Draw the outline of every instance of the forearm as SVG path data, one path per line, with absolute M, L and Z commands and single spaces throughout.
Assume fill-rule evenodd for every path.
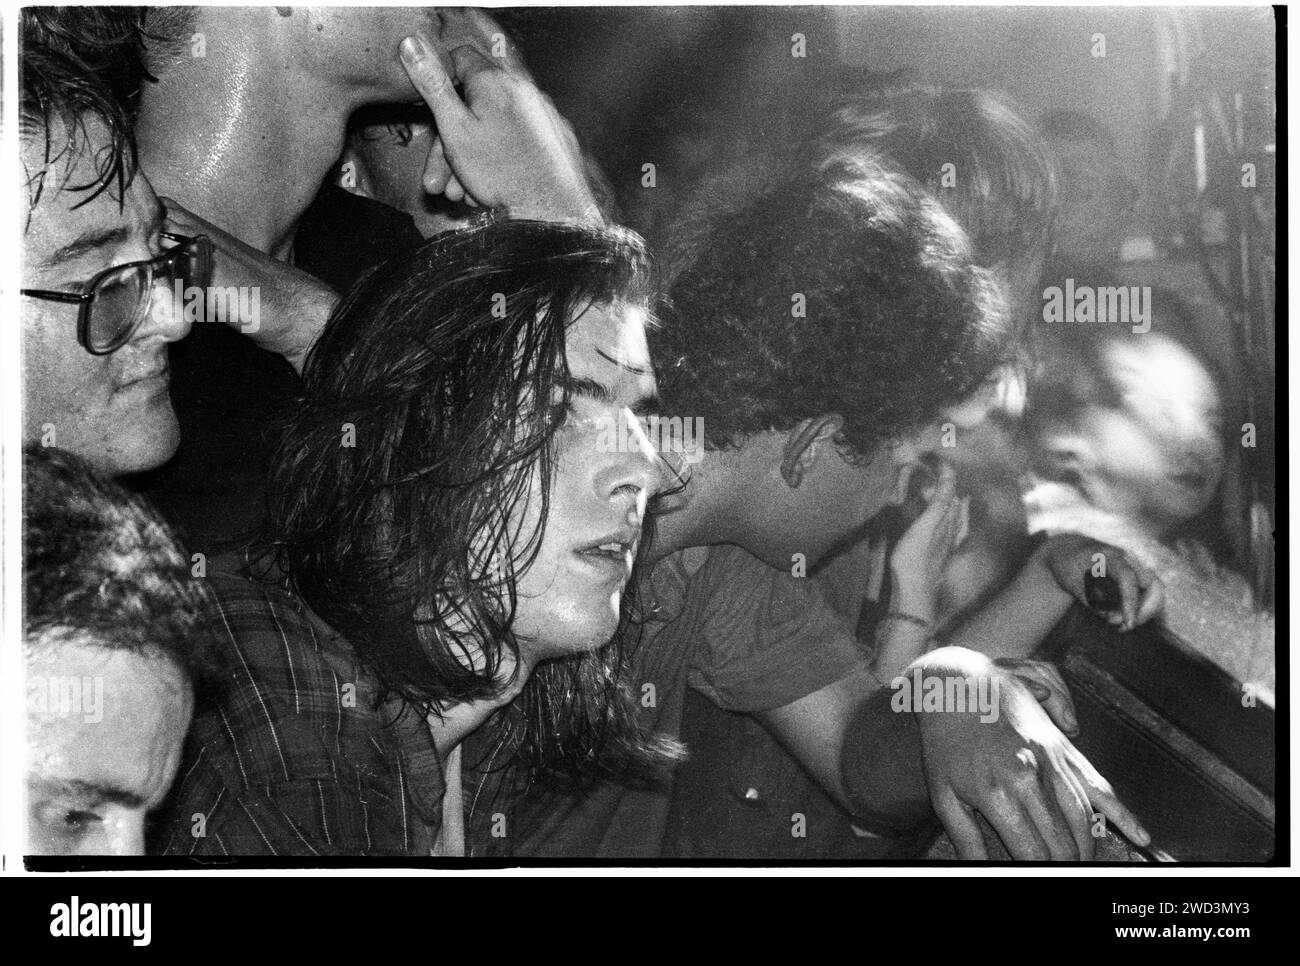
M 755 717 L 803 767 L 829 795 L 843 806 L 848 807 L 849 801 L 841 781 L 843 752 L 851 743 L 848 733 L 858 709 L 882 688 L 879 682 L 863 669 L 849 674 L 837 682 L 781 708 L 756 713 Z
M 876 638 L 877 650 L 872 670 L 881 682 L 888 684 L 930 647 L 932 638 L 930 620 L 906 611 L 892 612 L 883 619 L 878 626 Z
M 1046 565 L 1040 550 L 1034 554 L 1009 585 L 955 631 L 947 635 L 946 644 L 965 647 L 992 657 L 1022 658 L 1029 655 L 1064 616 L 1073 601 L 1071 595 L 1059 585 Z
M 845 731 L 841 752 L 841 780 L 848 809 L 876 832 L 894 835 L 912 835 L 934 820 L 925 763 L 925 746 L 920 707 L 900 707 L 893 688 L 885 688 L 862 701 Z M 989 673 L 993 665 L 986 656 L 955 647 L 942 647 L 922 656 L 901 672 L 908 677 L 918 668 L 923 678 L 957 675 L 973 680 Z
M 892 691 L 882 690 L 860 704 L 845 731 L 841 752 L 841 783 L 846 807 L 874 831 L 885 834 L 909 833 L 933 817 L 925 775 L 921 732 L 915 714 L 895 712 L 891 706 Z

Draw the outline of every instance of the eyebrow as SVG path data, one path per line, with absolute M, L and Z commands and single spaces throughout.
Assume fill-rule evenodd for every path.
M 588 377 L 570 377 L 566 380 L 565 387 L 570 394 L 591 398 L 603 403 L 612 404 L 616 400 L 613 391 L 606 385 Z M 661 408 L 661 401 L 657 394 L 645 393 L 627 406 L 634 415 L 641 416 L 656 412 Z
M 128 240 L 131 234 L 131 227 L 124 225 L 119 225 L 108 229 L 91 229 L 55 251 L 49 258 L 50 265 L 73 260 L 100 249 L 119 245 Z M 165 211 L 160 203 L 154 205 L 146 230 L 147 237 L 151 238 L 161 230 L 165 221 Z
M 71 242 L 57 249 L 49 258 L 49 263 L 53 264 L 73 260 L 95 251 L 123 243 L 130 235 L 129 229 L 123 225 L 110 229 L 92 230 L 82 234 Z
M 622 361 L 612 356 L 599 347 L 594 350 L 601 357 L 612 364 L 631 373 L 638 375 L 648 375 L 653 373 L 652 367 L 638 367 Z
M 129 807 L 137 808 L 143 805 L 145 800 L 142 796 L 116 787 L 103 785 L 76 779 L 52 780 L 41 783 L 51 791 L 70 795 L 89 805 L 104 803 L 118 804 Z

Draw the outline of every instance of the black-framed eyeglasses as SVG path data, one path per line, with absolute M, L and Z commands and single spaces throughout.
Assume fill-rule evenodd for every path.
M 41 299 L 79 305 L 77 340 L 92 355 L 108 355 L 130 341 L 148 315 L 155 283 L 161 279 L 180 280 L 185 287 L 193 286 L 206 287 L 211 279 L 213 251 L 210 239 L 205 235 L 190 237 L 162 232 L 163 238 L 176 242 L 176 246 L 151 259 L 114 266 L 99 273 L 78 293 L 28 289 L 20 289 L 21 294 Z

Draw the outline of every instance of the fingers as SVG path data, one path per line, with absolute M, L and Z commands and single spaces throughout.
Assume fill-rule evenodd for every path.
M 923 530 L 940 528 L 946 521 L 949 513 L 953 510 L 956 503 L 956 474 L 948 464 L 941 464 L 937 482 L 928 504 L 912 526 Z
M 1165 592 L 1163 583 L 1154 571 L 1138 563 L 1133 563 L 1143 590 L 1142 600 L 1137 615 L 1137 623 L 1142 624 L 1156 617 L 1163 611 L 1165 603 Z
M 1133 569 L 1126 562 L 1112 570 L 1119 587 L 1121 599 L 1121 611 L 1123 619 L 1122 629 L 1126 631 L 1131 630 L 1135 627 L 1141 591 L 1137 576 Z
M 399 48 L 402 63 L 414 87 L 433 113 L 439 131 L 459 130 L 474 119 L 472 113 L 456 91 L 450 74 L 433 42 L 419 33 L 403 39 Z
M 1039 779 L 1030 786 L 1027 782 L 1022 789 L 1021 804 L 1024 811 L 1032 821 L 1047 848 L 1051 861 L 1078 861 L 1080 857 L 1080 842 L 1090 839 L 1088 818 L 1090 814 L 1086 809 L 1072 808 L 1067 813 L 1061 808 L 1054 780 L 1042 781 L 1046 776 L 1038 775 Z M 1087 853 L 1090 858 L 1092 853 L 1090 848 Z M 1045 788 L 1048 784 L 1052 785 L 1051 789 Z
M 165 221 L 168 228 L 179 234 L 193 235 L 198 234 L 207 234 L 217 246 L 225 244 L 230 237 L 216 226 L 185 208 L 171 198 L 159 197 L 165 209 Z
M 1091 861 L 1095 855 L 1096 839 L 1093 834 L 1092 823 L 1093 811 L 1085 788 L 1063 756 L 1053 756 L 1050 778 L 1061 812 L 1065 816 L 1075 840 L 1079 858 L 1083 861 Z
M 441 8 L 439 12 L 440 21 L 439 40 L 449 49 L 464 45 L 473 46 L 486 55 L 490 55 L 505 71 L 527 77 L 528 73 L 517 48 L 499 24 L 481 8 Z
M 1111 785 L 1068 740 L 1065 752 L 1068 762 L 1075 770 L 1083 784 L 1088 798 L 1097 811 L 1104 815 L 1132 841 L 1141 846 L 1149 845 L 1151 840 L 1149 834 L 1134 814 L 1120 802 Z
M 990 797 L 989 801 L 980 805 L 979 810 L 994 828 L 1014 859 L 1022 861 L 1048 861 L 1051 857 L 1051 850 L 1039 832 L 1038 827 L 1025 810 L 1020 801 L 1005 790 L 999 789 Z
M 961 802 L 951 788 L 945 788 L 933 797 L 933 807 L 950 838 L 960 859 L 971 861 L 984 861 L 988 859 L 987 847 L 982 834 L 971 810 Z
M 511 42 L 498 23 L 481 8 L 470 7 L 464 9 L 465 16 L 477 34 L 490 42 L 486 50 L 495 56 L 500 47 L 504 46 L 504 56 L 496 57 L 503 68 L 510 72 L 528 77 L 528 72 L 516 45 Z
M 1072 699 L 1067 686 L 1056 668 L 1048 662 L 1034 661 L 997 662 L 1014 673 L 1016 677 L 1025 682 L 1058 728 L 1070 735 L 1078 734 L 1078 723 Z
M 952 466 L 946 462 L 940 462 L 936 489 L 931 503 L 952 501 L 956 494 L 956 473 Z
M 1163 612 L 1165 605 L 1165 594 L 1163 582 L 1157 578 L 1145 590 L 1140 608 L 1137 615 L 1137 624 L 1143 624 L 1153 619 Z
M 965 540 L 969 533 L 970 503 L 970 497 L 966 496 L 960 502 L 961 507 L 957 532 L 954 542 L 954 546 L 960 546 Z
M 467 99 L 472 100 L 472 93 L 478 78 L 487 73 L 499 70 L 500 66 L 473 45 L 461 45 L 450 51 L 456 77 L 461 83 L 467 95 Z
M 164 206 L 166 218 L 170 221 L 188 221 L 197 223 L 202 222 L 200 218 L 171 198 L 159 195 L 159 202 Z

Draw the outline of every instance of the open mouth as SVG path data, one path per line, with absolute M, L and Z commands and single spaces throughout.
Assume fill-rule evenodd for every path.
M 639 534 L 621 534 L 609 537 L 580 549 L 575 552 L 589 563 L 609 568 L 624 577 L 630 575 L 633 564 Z

